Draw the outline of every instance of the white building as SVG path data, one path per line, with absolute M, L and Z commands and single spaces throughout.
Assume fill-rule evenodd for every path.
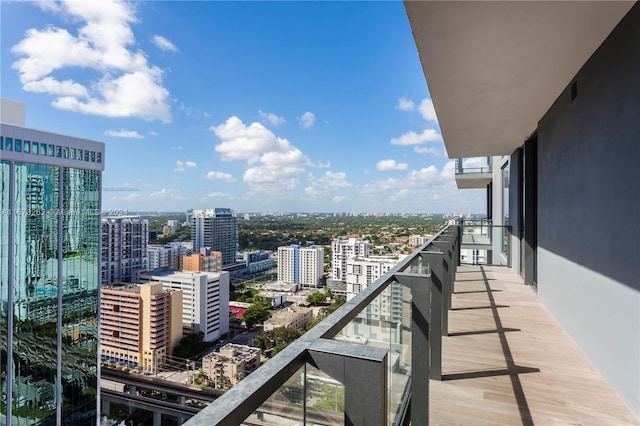
M 123 282 L 131 282 L 137 272 L 147 270 L 149 266 L 147 250 L 148 242 L 148 221 L 138 216 L 115 216 L 111 217 L 102 217 L 101 222 L 101 284 L 109 284 Z
M 369 257 L 369 241 L 358 238 L 350 237 L 352 238 L 341 238 L 337 239 L 332 242 L 332 263 L 333 279 L 341 281 L 346 281 L 347 265 L 348 259 L 354 256 L 365 258 Z
M 182 322 L 185 333 L 204 332 L 204 341 L 213 341 L 228 333 L 229 329 L 229 316 L 228 312 L 229 300 L 229 275 L 227 271 L 218 273 L 191 271 L 156 271 L 139 276 L 142 282 L 154 281 L 161 282 L 164 289 L 181 289 L 183 293 L 183 301 Z
M 149 262 L 149 270 L 152 271 L 159 268 L 167 268 L 177 270 L 181 270 L 183 265 L 183 256 L 186 256 L 190 251 L 184 245 L 168 244 L 166 245 L 149 245 L 147 249 Z
M 309 287 L 317 287 L 324 273 L 324 249 L 320 247 L 301 247 L 298 245 L 290 245 L 292 246 L 278 248 L 278 281 L 290 283 L 294 283 Z
M 381 257 L 373 257 L 369 258 L 357 257 L 351 257 L 347 263 L 346 281 L 347 289 L 347 300 L 349 300 L 372 283 L 394 267 L 397 263 L 399 259 L 393 259 Z

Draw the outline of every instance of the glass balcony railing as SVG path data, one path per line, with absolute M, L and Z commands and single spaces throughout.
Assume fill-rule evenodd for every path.
M 318 425 L 373 424 L 381 425 L 428 424 L 428 396 L 429 378 L 441 379 L 442 334 L 447 332 L 447 317 L 459 251 L 459 229 L 453 225 L 445 228 L 388 272 L 223 395 L 184 424 L 188 426 L 252 424 L 257 425 Z
M 471 264 L 508 265 L 509 225 L 493 225 L 491 221 L 486 219 L 473 219 L 471 220 L 458 220 L 457 223 L 460 229 L 460 243 L 461 247 L 460 260 L 460 264 Z
M 492 173 L 492 157 L 474 157 L 472 158 L 455 158 L 455 174 L 457 175 L 477 173 Z

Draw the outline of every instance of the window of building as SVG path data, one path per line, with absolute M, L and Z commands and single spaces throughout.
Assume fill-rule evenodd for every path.
M 56 157 L 61 158 L 62 156 L 62 147 L 58 146 L 56 146 Z
M 6 138 L 5 139 L 5 150 L 10 151 L 13 149 L 13 139 L 8 137 Z
M 113 305 L 113 312 L 120 312 L 120 308 L 119 305 Z
M 37 155 L 39 155 L 39 143 L 37 142 L 33 142 L 32 145 L 32 154 Z
M 70 159 L 75 160 L 76 158 L 76 149 L 74 148 L 70 148 Z
M 45 155 L 47 155 L 47 145 L 45 143 L 41 143 L 40 146 L 40 154 L 44 156 Z
M 97 163 L 102 163 L 102 156 L 100 152 L 97 152 L 96 155 L 96 159 Z
M 120 332 L 117 330 L 113 330 L 112 333 L 112 337 L 119 338 L 120 336 Z
M 90 155 L 88 150 L 85 150 L 84 153 L 84 161 L 88 162 L 89 160 L 89 155 Z
M 48 145 L 48 155 L 52 157 L 53 157 L 55 152 L 55 148 L 54 145 Z
M 67 159 L 68 157 L 69 159 L 69 149 L 68 147 L 64 147 L 63 150 L 63 158 Z
M 93 151 L 91 151 L 91 156 L 90 154 L 91 162 L 95 162 L 96 161 L 95 154 L 97 154 Z
M 15 139 L 15 143 L 14 148 L 15 152 L 20 152 L 22 151 L 21 146 L 22 148 L 22 140 L 20 139 Z
M 30 141 L 25 140 L 23 143 L 23 152 L 26 153 L 30 153 Z

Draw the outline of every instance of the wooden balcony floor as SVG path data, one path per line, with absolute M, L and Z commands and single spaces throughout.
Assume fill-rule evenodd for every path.
M 461 266 L 458 270 L 452 309 L 449 316 L 449 336 L 443 338 L 443 381 L 430 381 L 430 424 L 487 425 L 640 425 L 639 421 L 539 301 L 532 289 L 524 285 L 522 279 L 506 267 L 483 266 Z

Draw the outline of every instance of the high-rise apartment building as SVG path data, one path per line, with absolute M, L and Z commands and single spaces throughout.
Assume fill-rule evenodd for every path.
M 212 250 L 222 252 L 222 258 L 223 266 L 231 265 L 235 263 L 235 258 L 238 247 L 238 229 L 236 216 L 232 210 L 227 208 L 214 208 L 216 209 L 194 210 L 190 216 L 191 230 L 191 237 L 193 244 L 193 251 L 197 253 L 203 247 L 208 247 Z
M 101 319 L 100 336 L 100 354 L 103 361 L 148 371 L 156 371 L 158 366 L 164 363 L 182 337 L 182 290 L 163 290 L 162 283 L 152 282 L 147 284 L 130 284 L 123 287 L 101 287 L 100 315 Z
M 104 166 L 104 144 L 98 142 L 25 127 L 25 104 L 2 99 L 0 109 L 0 212 L 0 414 L 0 424 L 54 424 L 95 425 L 98 418 L 97 401 L 98 347 L 97 320 L 98 314 L 101 177 Z
M 115 216 L 111 217 L 102 217 L 101 222 L 101 284 L 110 284 L 124 282 L 132 282 L 137 272 L 148 270 L 149 266 L 147 249 L 148 243 L 148 221 L 139 216 Z
M 369 241 L 354 237 L 347 238 L 339 238 L 333 241 L 332 242 L 332 261 L 333 279 L 341 281 L 345 281 L 347 272 L 347 263 L 348 259 L 354 256 L 365 258 L 369 257 Z
M 347 288 L 347 300 L 349 300 L 376 280 L 393 268 L 397 263 L 399 259 L 392 259 L 380 257 L 365 258 L 361 257 L 352 257 L 347 262 L 346 284 Z
M 155 281 L 162 283 L 164 289 L 179 289 L 183 291 L 182 321 L 184 333 L 199 332 L 204 332 L 204 341 L 214 341 L 229 332 L 229 272 L 224 272 L 172 271 L 160 270 L 141 275 L 140 280 L 144 282 Z
M 292 246 L 278 248 L 278 281 L 290 283 L 294 283 L 309 287 L 317 287 L 324 273 L 324 249 L 320 247 L 301 247 L 298 245 L 290 245 Z
M 147 252 L 150 271 L 161 268 L 164 268 L 176 270 L 181 270 L 183 266 L 183 258 L 191 251 L 184 246 L 185 245 L 169 243 L 164 245 L 148 245 Z

